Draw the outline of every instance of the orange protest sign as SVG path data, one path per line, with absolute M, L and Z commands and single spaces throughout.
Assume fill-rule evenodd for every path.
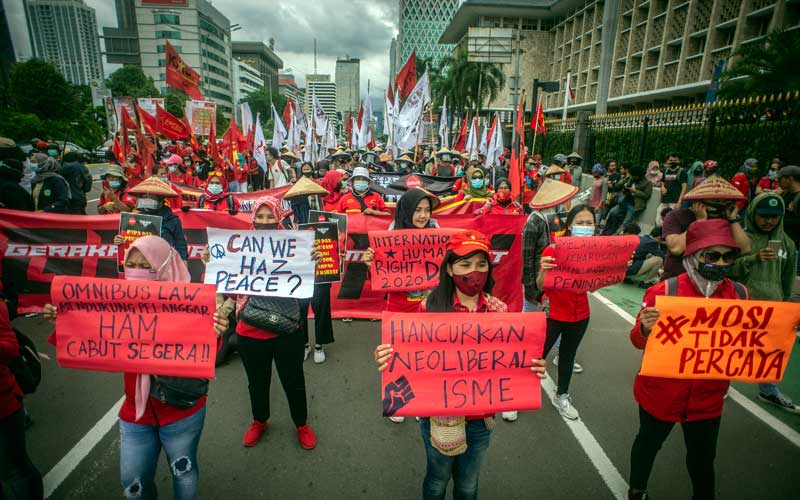
M 686 379 L 736 380 L 750 382 L 779 382 L 782 378 L 796 338 L 795 325 L 800 323 L 800 305 L 795 303 L 714 299 L 700 299 L 693 297 L 658 296 L 655 303 L 660 315 L 648 338 L 640 371 L 641 375 Z

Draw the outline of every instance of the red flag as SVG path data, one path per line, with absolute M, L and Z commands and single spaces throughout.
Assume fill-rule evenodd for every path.
M 458 137 L 454 146 L 454 151 L 463 151 L 466 147 L 467 134 L 468 114 L 464 116 L 464 117 L 459 133 Z
M 166 43 L 166 84 L 183 91 L 194 100 L 203 100 L 203 96 L 199 88 L 200 80 L 200 75 L 185 63 L 168 41 Z
M 417 83 L 416 68 L 416 54 L 414 50 L 397 76 L 395 82 L 395 87 L 399 92 L 399 98 L 404 99 L 409 95 Z
M 145 111 L 136 103 L 135 104 L 137 113 L 138 113 L 140 121 L 144 130 L 145 134 L 155 137 L 156 135 L 156 118 L 152 115 Z
M 538 104 L 537 108 L 530 125 L 530 128 L 534 129 L 536 134 L 542 135 L 546 135 L 546 129 L 545 125 L 542 105 L 540 100 Z
M 189 128 L 185 122 L 171 114 L 157 104 L 156 119 L 156 131 L 168 138 L 177 140 L 184 139 L 189 136 Z
M 517 117 L 515 126 L 517 135 L 516 139 L 512 144 L 512 150 L 509 174 L 509 181 L 511 185 L 512 196 L 516 198 L 519 197 L 522 191 L 522 185 L 523 179 L 522 168 L 525 160 L 523 147 L 524 145 L 524 110 L 523 106 L 524 100 L 524 89 L 520 96 L 517 112 Z
M 195 153 L 199 151 L 199 146 L 188 118 L 184 111 L 184 123 L 189 132 L 189 144 L 195 152 Z
M 208 154 L 211 158 L 215 165 L 221 164 L 221 159 L 218 148 L 216 134 L 215 126 L 215 122 L 216 121 L 212 120 L 210 126 L 208 150 Z
M 124 152 L 116 135 L 115 135 L 113 139 L 112 152 L 114 156 L 120 164 L 124 164 L 126 157 L 125 152 Z
M 391 80 L 389 83 L 389 87 L 387 91 L 387 94 L 389 102 L 394 105 L 393 98 L 394 100 L 394 89 L 393 91 Z
M 123 158 L 127 157 L 127 156 L 131 149 L 131 146 L 128 134 L 129 125 L 133 123 L 127 111 L 127 108 L 123 106 L 120 109 L 120 132 L 122 139 L 120 145 L 123 156 Z M 137 127 L 135 125 L 131 128 L 135 129 Z
M 253 147 L 255 140 L 255 124 L 252 124 L 247 134 L 246 141 L 246 146 L 245 148 L 252 156 L 253 152 Z
M 346 135 L 348 142 L 352 142 L 352 135 L 353 127 L 352 112 L 349 112 L 345 128 Z
M 156 147 L 151 140 L 137 129 L 136 132 L 136 139 L 137 149 L 143 161 L 144 173 L 145 178 L 152 175 L 152 169 L 155 164 L 155 161 L 153 155 L 156 151 Z
M 242 139 L 242 135 L 236 123 L 233 115 L 232 114 L 230 124 L 224 135 L 223 133 L 222 144 L 223 154 L 227 154 L 231 162 L 235 165 L 239 165 L 238 154 L 240 147 L 240 142 Z
M 296 111 L 294 105 L 293 99 L 288 99 L 286 104 L 284 108 L 282 117 L 287 130 L 291 127 L 292 116 Z

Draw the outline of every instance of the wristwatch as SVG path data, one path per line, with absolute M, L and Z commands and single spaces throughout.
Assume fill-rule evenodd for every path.
M 728 218 L 727 221 L 730 224 L 737 223 L 740 221 L 736 218 Z

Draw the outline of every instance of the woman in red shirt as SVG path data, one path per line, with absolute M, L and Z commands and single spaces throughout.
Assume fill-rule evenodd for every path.
M 571 292 L 544 288 L 544 281 L 547 270 L 556 268 L 558 264 L 553 256 L 555 244 L 543 249 L 541 260 L 541 270 L 536 279 L 537 288 L 544 291 L 549 301 L 549 313 L 547 321 L 547 336 L 542 357 L 546 358 L 552 348 L 560 341 L 558 348 L 558 379 L 557 390 L 552 402 L 563 417 L 572 420 L 578 419 L 579 413 L 572 405 L 568 391 L 573 371 L 576 354 L 581 341 L 588 327 L 590 312 L 587 292 Z M 595 232 L 595 211 L 590 205 L 582 204 L 572 208 L 567 215 L 565 236 L 593 236 Z
M 290 411 L 301 447 L 308 450 L 313 449 L 317 442 L 316 437 L 308 422 L 308 411 L 304 373 L 303 368 L 305 340 L 299 331 L 292 335 L 280 336 L 239 320 L 236 331 L 239 336 L 238 348 L 247 377 L 253 421 L 243 437 L 243 445 L 247 447 L 255 446 L 268 426 L 270 411 L 269 399 L 272 367 L 274 363 L 288 401 Z M 256 201 L 253 207 L 253 228 L 261 230 L 287 229 L 282 223 L 291 213 L 283 210 L 280 199 L 270 196 L 264 196 Z M 237 303 L 237 313 L 242 313 L 250 296 L 239 296 Z
M 338 210 L 340 201 L 342 197 L 342 182 L 343 174 L 335 169 L 327 172 L 318 183 L 330 193 L 323 198 L 324 209 L 325 211 L 334 212 Z
M 646 376 L 637 374 L 634 384 L 634 396 L 639 405 L 640 426 L 631 451 L 630 487 L 629 498 L 639 500 L 650 498 L 646 492 L 648 480 L 657 454 L 676 423 L 681 423 L 686 447 L 686 463 L 693 488 L 693 499 L 713 499 L 715 490 L 714 462 L 724 398 L 729 387 L 728 380 L 696 380 Z M 660 295 L 741 300 L 750 298 L 745 287 L 726 278 L 739 253 L 739 246 L 733 237 L 729 223 L 723 219 L 696 220 L 687 230 L 683 266 L 686 272 L 650 287 L 644 295 L 642 308 L 630 333 L 632 344 L 639 349 L 646 349 L 647 338 L 659 318 L 659 312 L 655 307 L 656 297 Z
M 238 212 L 240 208 L 240 203 L 233 194 L 228 191 L 228 185 L 223 173 L 219 171 L 211 171 L 207 178 L 203 193 L 198 199 L 197 208 L 211 210 L 219 212 L 227 212 L 232 215 Z
M 394 220 L 390 226 L 389 230 L 402 230 L 415 229 L 438 228 L 438 223 L 431 216 L 432 212 L 439 204 L 438 198 L 431 193 L 421 188 L 413 188 L 406 191 L 400 198 L 397 203 Z M 392 312 L 414 312 L 418 311 L 425 294 L 425 290 L 414 290 L 412 291 L 396 291 L 388 292 L 385 310 Z M 371 266 L 374 259 L 374 252 L 373 248 L 368 248 L 363 259 L 365 264 Z M 388 418 L 393 422 L 401 424 L 405 417 L 393 416 Z
M 490 443 L 491 434 L 494 427 L 494 414 L 459 417 L 426 417 L 420 419 L 420 426 L 427 459 L 426 473 L 423 483 L 423 499 L 443 499 L 451 476 L 454 483 L 453 497 L 457 499 L 477 499 L 478 478 L 481 464 Z M 475 312 L 507 312 L 506 304 L 490 294 L 494 283 L 491 277 L 491 253 L 489 241 L 482 233 L 470 230 L 455 234 L 448 243 L 448 250 L 440 266 L 440 281 L 421 305 L 420 312 L 454 313 Z M 380 372 L 386 369 L 393 352 L 392 345 L 382 343 L 374 350 L 374 358 Z M 546 378 L 545 359 L 531 359 L 531 370 L 540 378 Z M 437 436 L 461 434 L 463 441 L 431 438 L 432 433 Z M 448 428 L 440 434 L 444 427 Z
M 157 498 L 155 475 L 161 450 L 163 447 L 172 473 L 174 498 L 196 499 L 199 476 L 197 451 L 205 420 L 207 379 L 184 379 L 182 385 L 190 384 L 191 394 L 182 393 L 183 404 L 179 407 L 162 401 L 153 394 L 170 395 L 169 382 L 179 377 L 159 377 L 155 379 L 147 374 L 124 373 L 125 399 L 119 412 L 120 426 L 120 469 L 122 486 L 127 497 Z M 157 236 L 145 236 L 134 241 L 126 254 L 125 267 L 125 280 L 152 281 L 189 282 L 190 276 L 185 264 L 167 241 Z M 54 322 L 57 315 L 57 308 L 51 304 L 44 306 L 44 318 Z M 215 316 L 215 331 L 219 336 L 227 327 L 227 321 Z
M 496 193 L 488 200 L 484 206 L 474 212 L 476 216 L 493 214 L 498 215 L 518 215 L 523 213 L 523 209 L 522 205 L 513 199 L 511 195 L 511 186 L 510 181 L 506 178 L 498 178 L 496 184 Z

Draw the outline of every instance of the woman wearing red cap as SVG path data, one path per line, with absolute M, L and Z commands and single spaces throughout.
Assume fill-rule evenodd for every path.
M 452 477 L 454 484 L 453 496 L 457 499 L 468 500 L 477 498 L 480 465 L 488 448 L 494 423 L 494 413 L 459 417 L 426 417 L 420 419 L 421 432 L 426 451 L 427 462 L 426 473 L 423 483 L 423 499 L 428 500 L 440 500 L 444 498 L 448 482 Z M 506 304 L 490 294 L 494 283 L 491 276 L 491 254 L 489 242 L 482 233 L 470 230 L 457 233 L 449 241 L 446 253 L 440 267 L 439 283 L 421 304 L 420 312 L 454 313 L 477 312 L 507 312 Z M 376 347 L 374 357 L 380 372 L 386 369 L 393 350 L 391 344 L 383 344 Z M 532 370 L 539 378 L 546 378 L 544 359 L 532 359 Z M 438 439 L 431 439 L 432 432 Z M 465 440 L 456 443 L 453 439 Z M 446 432 L 439 432 L 446 427 Z
M 699 500 L 714 499 L 715 479 L 714 462 L 724 397 L 729 387 L 728 380 L 690 380 L 646 376 L 637 374 L 634 384 L 634 396 L 639 405 L 640 427 L 631 451 L 630 487 L 629 498 L 639 500 L 650 498 L 646 492 L 648 480 L 657 454 L 676 422 L 681 424 L 686 445 L 686 463 L 693 487 L 693 498 Z M 656 296 L 663 295 L 742 300 L 750 297 L 743 285 L 726 278 L 739 253 L 739 244 L 734 240 L 729 222 L 721 219 L 706 219 L 693 222 L 687 231 L 683 265 L 686 272 L 650 287 L 644 295 L 643 306 L 630 333 L 631 342 L 639 349 L 645 349 L 647 338 L 659 318 L 659 312 L 655 307 Z

